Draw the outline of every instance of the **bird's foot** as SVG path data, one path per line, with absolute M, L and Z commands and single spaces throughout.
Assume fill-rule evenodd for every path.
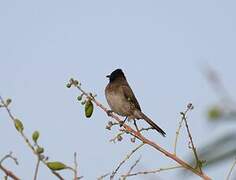
M 107 113 L 108 116 L 111 116 L 113 112 L 112 110 L 108 110 Z
M 120 123 L 120 127 L 124 127 L 123 126 L 125 122 L 123 121 L 121 122 Z
M 122 127 L 128 118 L 127 116 L 121 123 L 120 121 L 120 127 Z

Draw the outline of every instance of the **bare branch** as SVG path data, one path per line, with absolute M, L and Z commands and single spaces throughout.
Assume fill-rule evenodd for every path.
M 37 178 L 39 168 L 40 160 L 39 154 L 38 156 L 36 166 L 34 176 L 34 180 L 38 179 Z
M 162 171 L 164 171 L 180 168 L 184 168 L 181 166 L 172 166 L 174 167 L 161 168 L 154 170 L 146 171 L 142 171 L 126 175 L 122 175 L 123 177 L 127 177 L 140 175 L 153 174 L 158 173 Z
M 186 114 L 188 111 L 189 110 L 193 109 L 193 107 L 191 103 L 189 103 L 187 107 L 186 113 L 181 112 L 183 113 L 181 113 L 182 117 L 183 121 L 184 120 L 186 128 L 190 141 L 191 145 L 191 150 L 192 148 L 196 161 L 196 168 L 200 168 L 199 169 L 202 174 L 202 169 L 200 164 L 201 164 L 199 159 L 198 156 L 196 149 L 194 145 L 192 136 L 188 125 L 187 120 Z
M 3 166 L 0 164 L 0 169 L 4 172 L 7 177 L 9 176 L 10 177 L 15 180 L 19 180 L 21 179 L 17 176 L 11 171 L 7 169 Z
M 133 154 L 145 144 L 143 143 L 141 144 L 134 149 L 121 161 L 117 167 L 112 173 L 110 177 L 111 180 L 115 178 L 114 177 L 117 172 L 120 168 Z
M 180 130 L 182 126 L 184 120 L 182 117 L 179 123 L 179 125 L 176 131 L 176 135 L 174 145 L 174 153 L 176 156 L 177 148 L 177 144 L 179 136 Z M 189 110 L 189 109 L 188 107 L 184 113 L 186 115 Z
M 110 173 L 107 173 L 97 178 L 97 180 L 102 180 L 106 177 L 110 175 Z
M 128 172 L 126 174 L 121 176 L 122 178 L 122 180 L 125 180 L 127 176 L 129 176 L 134 168 L 135 168 L 140 161 L 141 159 L 141 155 L 130 168 Z

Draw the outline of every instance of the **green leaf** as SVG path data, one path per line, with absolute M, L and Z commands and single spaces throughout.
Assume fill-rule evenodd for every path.
M 208 111 L 208 118 L 212 120 L 214 120 L 218 119 L 222 117 L 222 111 L 219 107 L 215 106 L 213 107 L 211 107 Z
M 23 124 L 19 119 L 15 119 L 14 121 L 15 125 L 15 129 L 16 128 L 18 132 L 23 132 L 24 128 Z
M 38 139 L 40 134 L 39 131 L 34 131 L 33 135 L 32 133 L 32 138 L 35 143 L 36 143 Z
M 92 115 L 94 107 L 93 106 L 93 102 L 92 104 L 91 100 L 88 100 L 85 105 L 85 116 L 88 118 L 90 118 Z
M 60 162 L 54 161 L 56 162 L 48 162 L 47 164 L 48 168 L 49 168 L 54 171 L 57 171 L 62 170 L 67 168 L 68 167 L 64 164 Z

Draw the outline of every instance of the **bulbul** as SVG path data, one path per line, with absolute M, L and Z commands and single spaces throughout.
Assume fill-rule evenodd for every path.
M 111 73 L 111 74 L 107 76 L 105 76 L 109 78 L 109 82 L 105 89 L 105 95 L 112 112 L 114 112 L 121 116 L 123 116 L 129 119 L 133 119 L 136 126 L 136 119 L 142 119 L 146 121 L 150 126 L 156 130 L 163 136 L 167 135 L 166 134 L 163 130 L 148 117 L 142 112 L 139 104 L 130 86 L 129 85 L 123 72 L 121 69 L 117 69 Z

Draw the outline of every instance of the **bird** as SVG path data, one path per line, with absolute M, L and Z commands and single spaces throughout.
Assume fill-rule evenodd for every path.
M 116 69 L 110 74 L 105 77 L 109 78 L 109 82 L 106 87 L 105 90 L 105 96 L 109 106 L 111 108 L 110 112 L 113 112 L 125 118 L 126 119 L 122 122 L 124 123 L 127 118 L 129 119 L 133 119 L 137 130 L 138 130 L 137 123 L 136 125 L 136 120 L 142 119 L 146 121 L 150 126 L 158 132 L 165 138 L 166 134 L 156 123 L 143 113 L 139 104 L 122 70 L 123 69 Z

